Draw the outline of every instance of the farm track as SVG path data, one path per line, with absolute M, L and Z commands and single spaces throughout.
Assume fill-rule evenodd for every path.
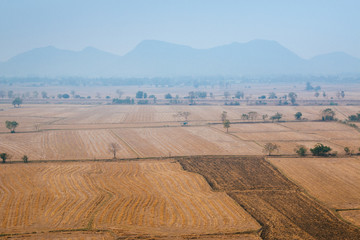
M 233 157 L 229 156 L 219 157 L 214 156 L 200 157 L 178 159 L 185 170 L 198 173 L 204 176 L 213 189 L 219 191 L 225 191 L 257 220 L 263 227 L 261 234 L 262 239 L 355 239 L 360 239 L 360 229 L 352 226 L 341 221 L 331 212 L 314 200 L 308 196 L 298 187 L 285 177 L 268 162 L 261 157 Z

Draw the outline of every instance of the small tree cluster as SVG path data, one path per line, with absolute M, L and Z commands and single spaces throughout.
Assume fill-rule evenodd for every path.
M 334 119 L 335 113 L 332 109 L 328 108 L 326 109 L 324 109 L 321 113 L 321 117 L 322 121 L 333 121 Z
M 330 152 L 332 149 L 328 146 L 326 146 L 320 143 L 318 143 L 314 146 L 315 147 L 310 149 L 310 150 L 313 156 L 328 156 Z

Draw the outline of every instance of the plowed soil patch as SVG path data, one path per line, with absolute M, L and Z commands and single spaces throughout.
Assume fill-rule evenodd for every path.
M 263 225 L 263 230 L 260 236 L 265 239 L 360 239 L 360 230 L 341 221 L 333 214 L 303 193 L 299 188 L 288 180 L 268 163 L 263 158 L 257 157 L 200 157 L 198 158 L 188 158 L 180 160 L 184 169 L 202 174 L 213 187 L 218 190 L 224 190 L 232 197 Z

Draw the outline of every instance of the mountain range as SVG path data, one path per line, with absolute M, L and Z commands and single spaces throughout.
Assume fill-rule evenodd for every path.
M 195 49 L 188 46 L 153 40 L 145 40 L 139 44 L 131 51 L 123 56 L 120 56 L 89 47 L 79 51 L 62 50 L 51 46 L 31 50 L 18 55 L 5 62 L 0 62 L 0 76 L 17 77 L 35 76 L 42 77 L 76 76 L 83 77 L 156 77 L 197 76 L 210 76 L 223 75 L 239 76 L 246 75 L 309 74 L 324 75 L 348 73 L 360 74 L 360 59 L 342 52 L 336 52 L 317 56 L 310 59 L 304 59 L 275 41 L 263 40 L 255 40 L 245 43 L 233 43 L 207 49 Z

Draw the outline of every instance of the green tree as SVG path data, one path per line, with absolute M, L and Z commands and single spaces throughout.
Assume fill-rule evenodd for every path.
M 17 105 L 17 108 L 18 106 L 19 108 L 22 103 L 23 102 L 21 98 L 18 97 L 14 99 L 12 103 L 14 106 L 15 108 Z
M 11 132 L 11 133 L 15 133 L 15 129 L 19 124 L 15 121 L 8 121 L 8 119 L 5 123 L 7 129 L 8 128 Z
M 302 114 L 301 112 L 298 112 L 294 114 L 296 120 L 301 120 Z
M 305 156 L 307 152 L 308 149 L 303 145 L 299 145 L 293 150 L 300 156 Z
M 169 93 L 165 95 L 165 99 L 172 99 L 173 98 L 171 94 Z
M 344 150 L 345 154 L 350 156 L 354 154 L 354 150 L 353 150 L 348 147 L 344 147 Z
M 0 158 L 1 158 L 3 163 L 5 163 L 7 159 L 11 158 L 10 157 L 10 155 L 6 153 L 0 153 Z
M 144 92 L 142 91 L 138 91 L 136 94 L 136 98 L 141 99 L 144 97 Z
M 26 155 L 25 154 L 22 158 L 22 159 L 24 163 L 28 163 L 28 156 Z
M 272 153 L 276 151 L 277 152 L 278 152 L 280 147 L 276 144 L 270 143 L 266 143 L 264 146 L 263 152 L 267 154 L 269 155 L 267 156 L 271 156 Z
M 225 121 L 223 123 L 224 128 L 226 128 L 228 134 L 228 130 L 230 127 L 230 121 L 227 119 L 225 119 Z
M 320 143 L 318 143 L 314 146 L 315 147 L 310 149 L 310 150 L 314 156 L 327 156 L 332 149 L 331 148 Z

